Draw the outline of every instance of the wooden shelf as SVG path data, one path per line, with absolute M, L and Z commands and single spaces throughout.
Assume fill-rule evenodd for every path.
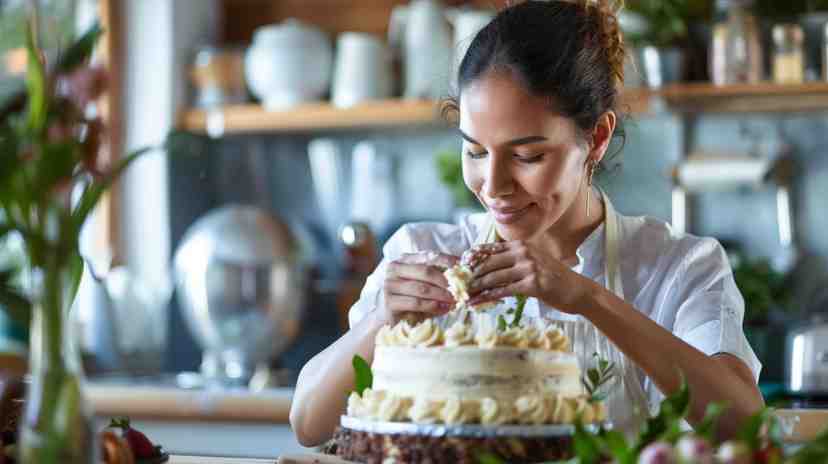
M 347 109 L 338 108 L 326 103 L 304 104 L 288 111 L 268 111 L 258 105 L 241 105 L 224 107 L 214 110 L 190 110 L 183 113 L 178 127 L 195 132 L 205 132 L 211 135 L 231 134 L 257 132 L 288 132 L 333 129 L 350 129 L 380 127 L 396 127 L 434 124 L 440 121 L 438 104 L 429 100 L 386 100 L 361 104 Z
M 293 132 L 338 129 L 379 128 L 436 125 L 441 122 L 438 103 L 430 100 L 386 100 L 361 104 L 347 109 L 336 108 L 328 103 L 305 104 L 288 111 L 268 111 L 255 104 L 222 107 L 214 110 L 187 110 L 180 115 L 179 127 L 189 131 L 206 133 L 212 136 L 260 132 Z M 810 83 L 799 85 L 781 85 L 765 83 L 752 85 L 716 86 L 709 84 L 688 84 L 672 85 L 656 91 L 641 89 L 627 89 L 622 96 L 621 109 L 636 114 L 669 111 L 681 113 L 736 113 L 791 112 L 828 110 L 828 83 Z
M 268 111 L 259 105 L 252 104 L 228 106 L 211 110 L 195 109 L 184 111 L 180 116 L 178 125 L 180 129 L 208 134 L 214 136 L 261 132 L 277 133 L 337 129 L 381 128 L 437 125 L 443 123 L 438 102 L 428 100 L 384 100 L 373 102 L 368 102 L 344 109 L 335 107 L 328 103 L 304 104 L 287 111 Z M 623 101 L 624 109 L 633 112 L 643 112 L 649 107 L 650 91 L 635 91 L 625 95 Z
M 768 83 L 722 86 L 717 86 L 710 84 L 685 84 L 668 86 L 654 94 L 663 98 L 669 111 L 685 113 L 754 113 L 811 111 L 828 110 L 828 83 L 814 82 L 805 84 L 787 85 Z

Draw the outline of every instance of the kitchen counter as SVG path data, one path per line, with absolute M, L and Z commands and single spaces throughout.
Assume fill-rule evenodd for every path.
M 278 388 L 255 392 L 244 390 L 184 389 L 168 386 L 137 386 L 115 385 L 93 382 L 87 385 L 87 393 L 96 416 L 128 416 L 138 419 L 145 419 L 175 421 L 190 421 L 261 422 L 273 424 L 288 424 L 293 388 Z
M 795 444 L 799 444 L 807 442 L 811 440 L 820 432 L 828 427 L 828 409 L 780 409 L 775 412 L 780 419 L 784 442 Z
M 87 383 L 86 391 L 97 419 L 96 428 L 103 429 L 111 417 L 130 416 L 134 426 L 148 435 L 150 439 L 162 445 L 170 454 L 185 455 L 228 456 L 232 461 L 203 461 L 207 464 L 214 462 L 242 462 L 238 458 L 269 458 L 271 462 L 284 453 L 305 453 L 312 451 L 299 444 L 289 424 L 289 411 L 294 389 L 278 388 L 255 392 L 243 390 L 184 389 L 171 386 L 139 385 L 132 386 L 122 383 L 96 382 Z M 171 461 L 185 463 L 202 461 Z

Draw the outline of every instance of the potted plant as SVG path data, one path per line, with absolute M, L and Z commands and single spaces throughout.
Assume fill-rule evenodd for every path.
M 134 159 L 146 150 L 133 153 L 106 167 L 101 156 L 105 126 L 99 117 L 88 117 L 87 105 L 102 93 L 106 80 L 103 70 L 89 66 L 89 58 L 102 30 L 95 25 L 67 49 L 48 60 L 31 27 L 26 32 L 27 69 L 24 89 L 0 103 L 0 240 L 11 235 L 19 237 L 25 251 L 22 269 L 0 269 L 0 304 L 7 314 L 24 324 L 30 321 L 29 364 L 31 381 L 28 386 L 18 448 L 19 462 L 44 464 L 69 463 L 91 463 L 95 454 L 91 414 L 84 400 L 80 358 L 69 331 L 69 313 L 84 265 L 79 249 L 79 234 L 85 221 L 105 192 Z M 22 273 L 24 285 L 15 279 Z
M 441 183 L 451 192 L 454 204 L 453 219 L 456 223 L 463 215 L 482 211 L 480 204 L 464 182 L 462 170 L 462 155 L 455 151 L 447 151 L 438 152 L 435 158 L 436 167 Z
M 705 13 L 704 2 L 693 2 L 686 0 L 630 0 L 620 22 L 630 26 L 624 28 L 626 37 L 637 51 L 636 56 L 646 84 L 653 89 L 667 84 L 684 80 L 686 67 L 686 51 L 690 19 Z
M 733 260 L 733 270 L 734 278 L 745 302 L 744 331 L 752 347 L 765 366 L 762 378 L 781 379 L 783 375 L 784 331 L 783 325 L 772 323 L 779 320 L 791 309 L 793 298 L 787 276 L 775 270 L 768 259 L 752 259 L 736 254 Z

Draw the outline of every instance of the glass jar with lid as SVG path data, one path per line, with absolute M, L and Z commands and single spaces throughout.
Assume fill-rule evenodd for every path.
M 773 57 L 773 81 L 780 84 L 796 84 L 804 82 L 804 33 L 801 27 L 797 24 L 779 24 L 773 27 L 773 33 L 772 31 L 774 46 Z
M 753 0 L 717 0 L 716 5 L 717 16 L 714 26 L 709 61 L 711 79 L 715 84 L 720 85 L 743 83 L 753 83 L 761 81 L 764 73 L 763 66 L 763 54 L 758 20 L 752 12 Z

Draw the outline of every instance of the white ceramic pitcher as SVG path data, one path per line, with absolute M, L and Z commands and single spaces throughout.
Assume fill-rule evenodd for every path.
M 447 95 L 449 86 L 452 54 L 452 34 L 443 5 L 437 0 L 414 0 L 408 5 L 395 7 L 392 13 L 389 28 L 389 41 L 402 57 L 403 63 L 403 77 L 404 87 L 403 96 L 410 99 L 425 98 L 441 98 Z

